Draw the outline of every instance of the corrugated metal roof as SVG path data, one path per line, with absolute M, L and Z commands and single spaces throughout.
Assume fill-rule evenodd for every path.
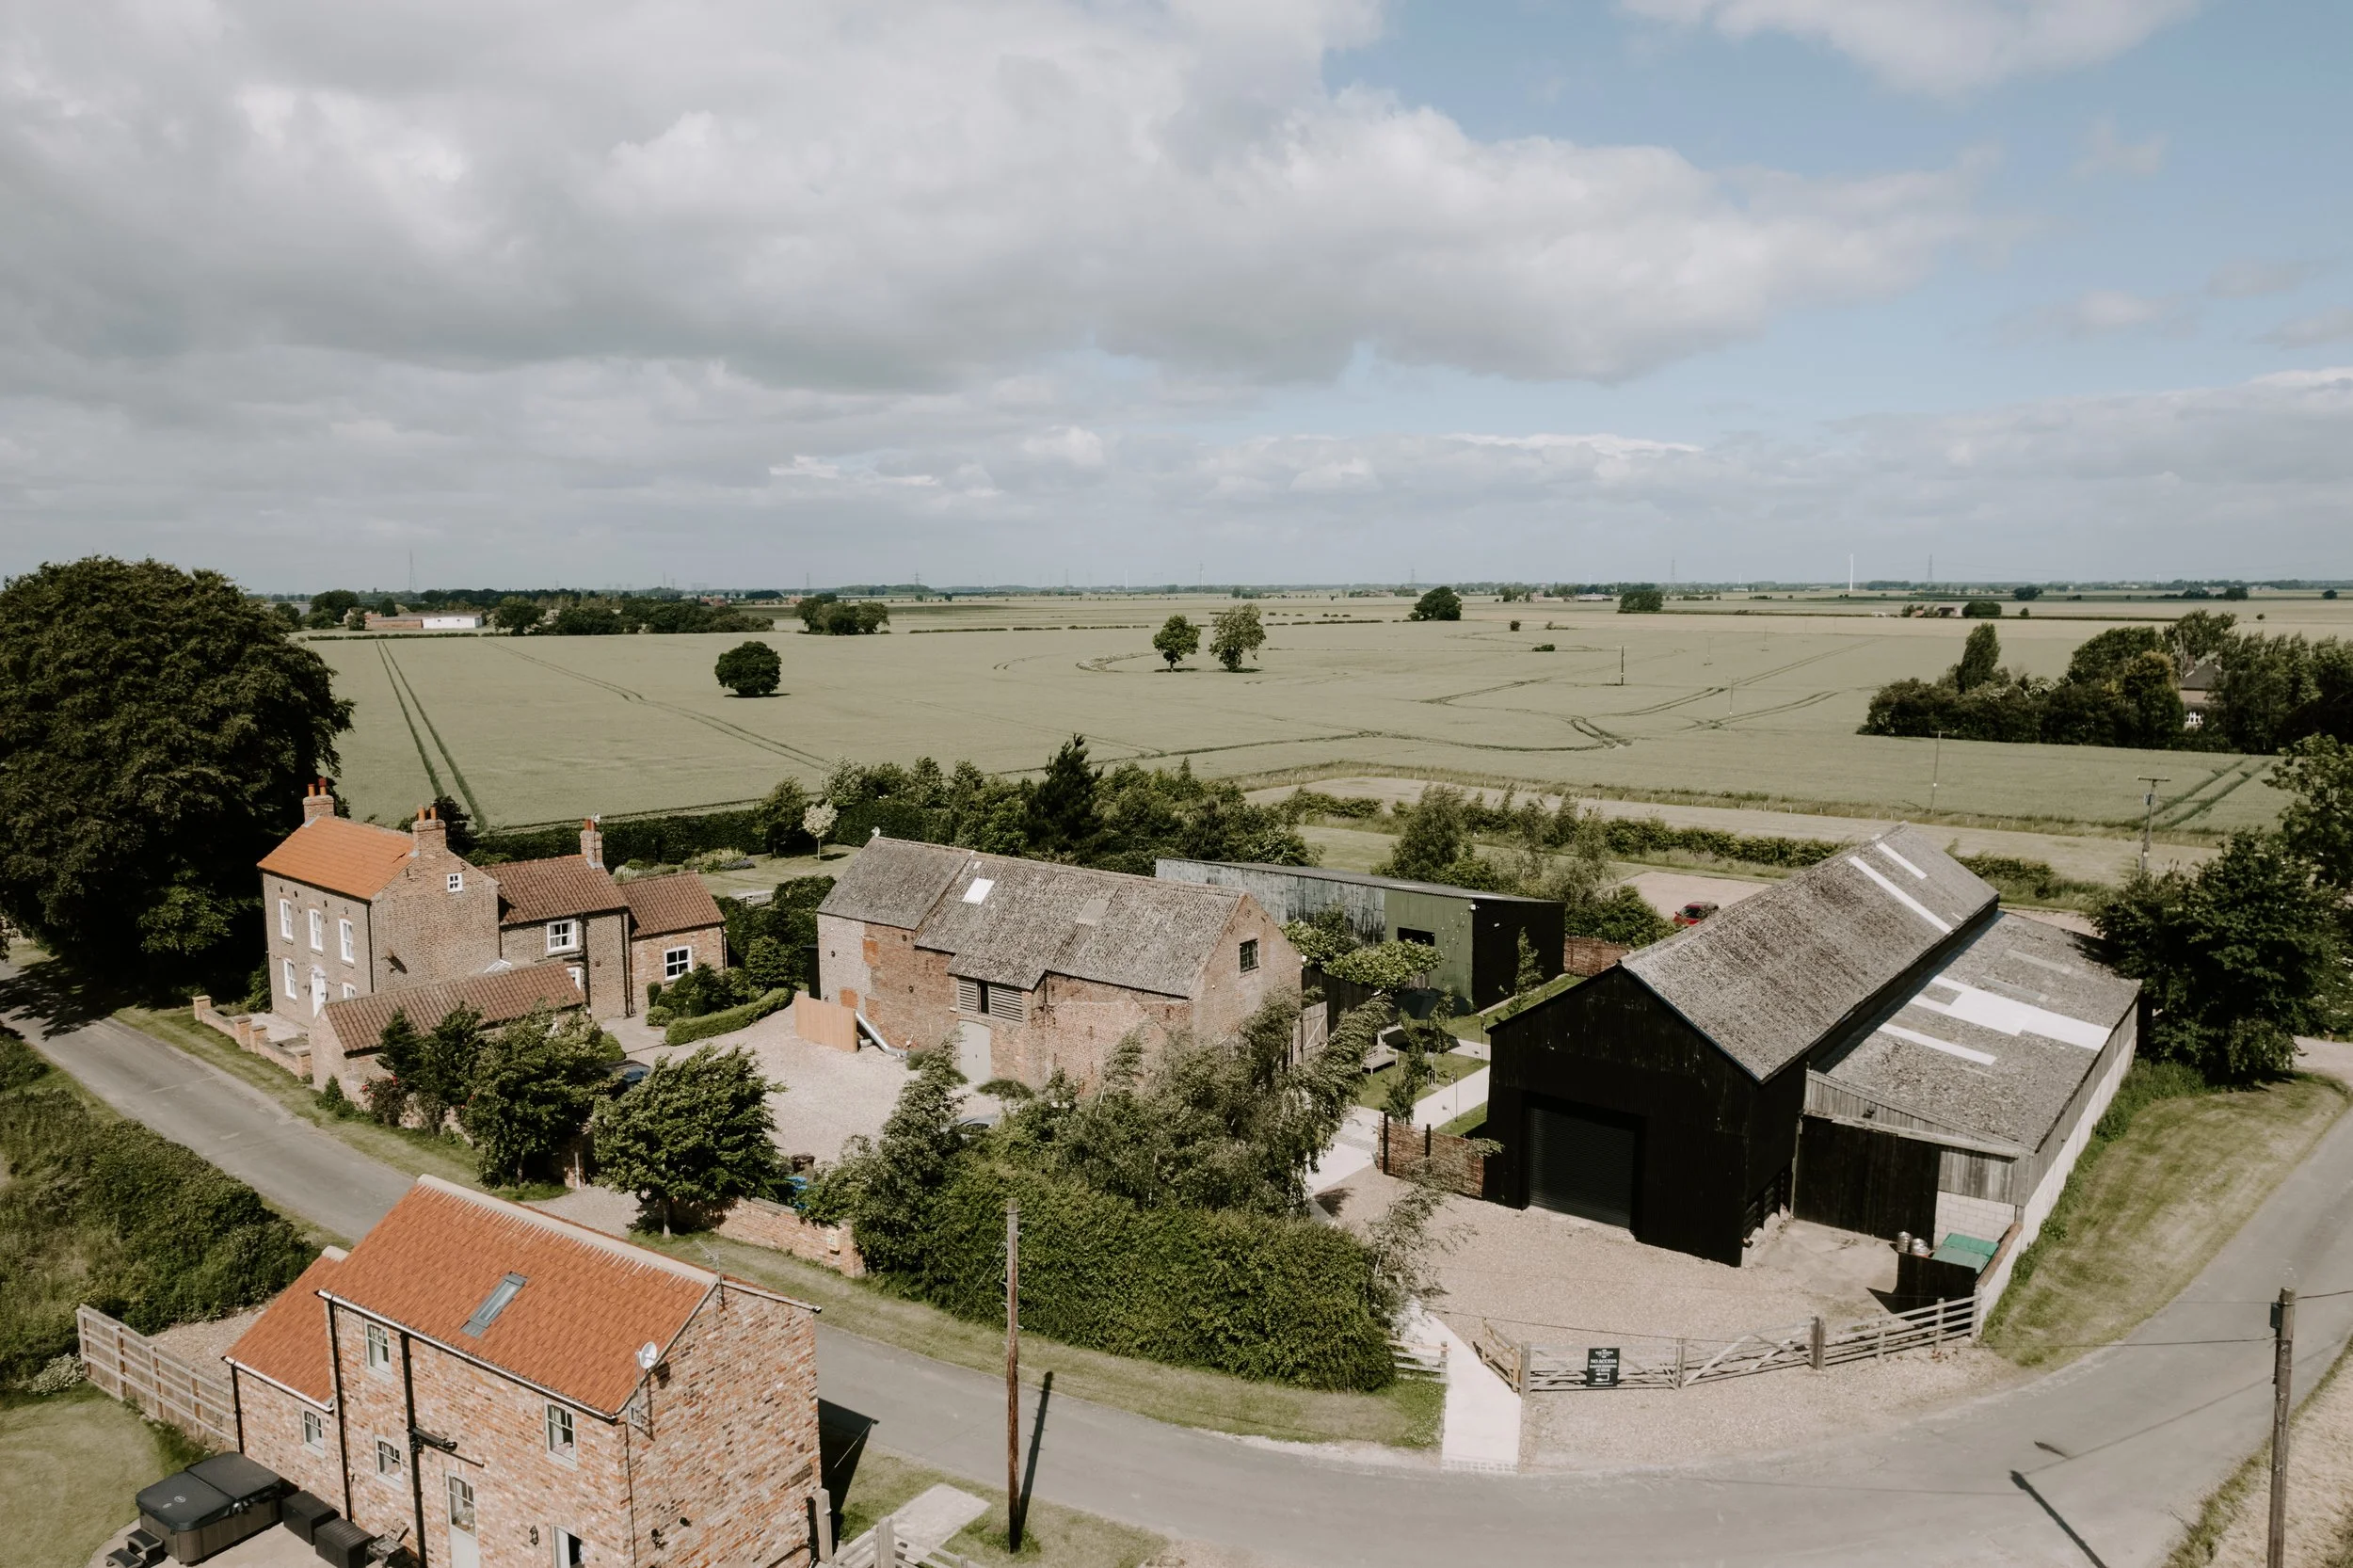
M 1997 891 L 1956 862 L 1921 831 L 1907 824 L 1848 850 L 1621 961 L 1625 967 L 1761 1081 L 1808 1052 L 1910 968 L 1998 904 Z
M 1827 1082 L 1967 1135 L 2033 1151 L 2047 1136 L 2095 1064 L 2108 1037 L 2134 1007 L 2139 985 L 2097 963 L 2086 939 L 2030 918 L 2006 913 L 1982 930 L 1880 1023 L 1817 1069 Z
M 1190 997 L 1243 894 L 1228 889 L 878 838 L 871 842 L 821 906 L 821 912 L 914 929 L 917 946 L 951 954 L 950 974 L 1030 990 L 1048 972 L 1172 996 Z
M 1168 857 L 1156 861 L 1156 872 L 1160 879 L 1213 883 L 1216 870 L 1226 869 L 1481 902 L 1540 904 L 1549 901 L 1505 893 L 1324 868 L 1246 862 L 1224 862 Z

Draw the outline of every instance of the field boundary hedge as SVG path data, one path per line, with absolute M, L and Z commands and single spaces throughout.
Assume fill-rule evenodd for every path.
M 771 990 L 754 1000 L 730 1008 L 673 1022 L 665 1027 L 664 1045 L 680 1046 L 735 1032 L 788 1005 L 795 995 L 794 987 L 788 985 Z
M 750 854 L 763 846 L 764 835 L 756 802 L 691 811 L 600 819 L 607 864 L 619 866 L 634 860 L 674 865 L 699 852 L 734 848 Z M 486 866 L 501 861 L 563 857 L 580 853 L 579 825 L 574 822 L 487 830 L 478 834 L 473 857 Z
M 1073 1183 L 978 1160 L 965 1162 L 936 1200 L 920 1272 L 891 1276 L 911 1293 L 969 1321 L 1000 1321 L 1004 1308 L 1004 1210 L 1010 1197 L 1021 1205 L 1021 1312 L 1025 1325 L 1060 1342 L 1112 1353 L 1321 1389 L 1370 1391 L 1387 1385 L 1396 1376 L 1386 1328 L 1376 1308 L 1371 1256 L 1351 1234 L 1305 1220 L 1172 1208 L 1146 1209 Z

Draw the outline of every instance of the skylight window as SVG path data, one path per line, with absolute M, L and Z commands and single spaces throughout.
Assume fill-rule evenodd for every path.
M 526 1277 L 510 1272 L 504 1277 L 463 1326 L 463 1331 L 467 1336 L 480 1337 L 513 1300 L 527 1282 Z
M 963 902 L 971 904 L 982 904 L 993 890 L 994 883 L 992 878 L 973 878 L 963 896 Z

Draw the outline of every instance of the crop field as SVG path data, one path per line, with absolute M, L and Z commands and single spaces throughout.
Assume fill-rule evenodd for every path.
M 1228 598 L 982 600 L 894 607 L 891 632 L 868 638 L 770 634 L 783 660 L 784 689 L 773 698 L 737 699 L 717 687 L 711 664 L 741 636 L 325 638 L 314 643 L 358 712 L 344 746 L 343 784 L 359 815 L 397 822 L 441 788 L 499 825 L 718 804 L 757 797 L 786 774 L 814 782 L 837 760 L 969 759 L 987 771 L 1030 770 L 1073 731 L 1085 733 L 1096 760 L 1189 759 L 1197 772 L 1265 782 L 1366 773 L 1511 782 L 1629 796 L 1900 816 L 1938 814 L 1990 821 L 2138 826 L 2143 774 L 2164 776 L 2158 826 L 2198 834 L 2270 821 L 2281 801 L 2262 780 L 2268 761 L 2231 755 L 1863 737 L 1854 733 L 1875 687 L 1898 676 L 1932 677 L 1956 661 L 1971 622 L 1876 617 L 1863 605 L 1708 602 L 1661 616 L 1619 616 L 1608 605 L 1471 603 L 1460 623 L 1406 623 L 1406 601 L 1295 596 L 1259 600 L 1271 637 L 1244 673 L 1226 674 L 1205 656 L 1170 674 L 1148 647 L 1152 629 L 1175 611 L 1205 622 Z M 2087 604 L 2000 622 L 2006 664 L 2056 676 L 2083 638 L 2145 608 Z M 2266 631 L 2353 632 L 2339 604 L 2265 596 Z

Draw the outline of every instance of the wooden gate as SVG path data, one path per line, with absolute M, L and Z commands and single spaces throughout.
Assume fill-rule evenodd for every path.
M 216 1449 L 226 1451 L 239 1448 L 234 1397 L 226 1366 L 201 1368 L 164 1350 L 109 1316 L 85 1304 L 76 1311 L 82 1356 L 88 1380 L 105 1393 Z

